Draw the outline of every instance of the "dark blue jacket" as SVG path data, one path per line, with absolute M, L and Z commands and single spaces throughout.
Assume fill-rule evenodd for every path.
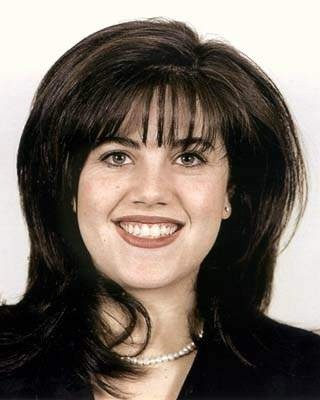
M 179 395 L 178 400 L 241 399 L 268 399 L 272 400 L 283 399 L 320 399 L 320 336 L 301 329 L 290 327 L 265 317 L 258 320 L 248 326 L 240 328 L 232 337 L 235 348 L 239 350 L 239 355 L 235 354 L 221 339 L 214 330 L 206 325 L 204 336 L 199 346 L 196 357 Z M 93 400 L 93 395 L 89 386 L 66 385 L 64 376 L 61 381 L 38 384 L 37 389 L 23 388 L 21 381 L 9 380 L 0 384 L 1 399 L 28 399 Z

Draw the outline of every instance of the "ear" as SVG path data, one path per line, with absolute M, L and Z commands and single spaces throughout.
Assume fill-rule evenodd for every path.
M 73 197 L 72 201 L 71 205 L 72 203 L 72 208 L 74 213 L 76 214 L 77 212 L 77 206 L 76 199 L 77 198 Z
M 228 184 L 227 191 L 229 200 L 230 198 L 231 200 L 235 192 L 236 188 L 235 184 L 230 182 Z
M 225 198 L 225 203 L 223 212 L 222 219 L 227 219 L 230 217 L 232 212 L 232 208 L 230 200 L 233 196 L 235 192 L 235 186 L 234 184 L 229 182 L 226 195 Z
M 231 204 L 230 203 L 228 199 L 227 200 L 223 210 L 222 219 L 228 219 L 230 216 L 232 212 Z
M 232 197 L 234 193 L 234 185 L 233 185 L 229 187 L 225 196 L 225 202 L 223 211 L 222 215 L 222 219 L 227 219 L 231 216 L 232 210 L 232 208 L 230 200 Z

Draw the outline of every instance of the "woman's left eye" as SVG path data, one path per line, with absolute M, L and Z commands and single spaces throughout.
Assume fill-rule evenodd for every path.
M 196 153 L 183 153 L 176 159 L 180 159 L 182 161 L 178 164 L 188 167 L 193 167 L 201 165 L 206 163 L 206 161 L 203 157 Z

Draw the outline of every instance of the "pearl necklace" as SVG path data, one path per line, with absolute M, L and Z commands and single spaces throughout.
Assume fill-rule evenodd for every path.
M 141 357 L 121 356 L 121 359 L 125 360 L 132 364 L 147 366 L 159 364 L 165 362 L 172 361 L 187 355 L 194 351 L 196 347 L 195 341 L 192 341 L 186 345 L 180 350 L 176 352 L 170 353 L 163 355 L 151 357 Z M 201 338 L 203 337 L 203 330 L 199 333 L 198 337 Z

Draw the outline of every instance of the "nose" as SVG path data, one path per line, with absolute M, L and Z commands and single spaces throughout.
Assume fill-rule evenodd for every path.
M 165 205 L 169 204 L 173 196 L 173 186 L 171 181 L 170 183 L 170 175 L 166 169 L 153 163 L 148 166 L 145 165 L 133 178 L 131 193 L 131 201 L 135 204 L 143 204 L 146 206 L 151 207 L 155 205 Z

